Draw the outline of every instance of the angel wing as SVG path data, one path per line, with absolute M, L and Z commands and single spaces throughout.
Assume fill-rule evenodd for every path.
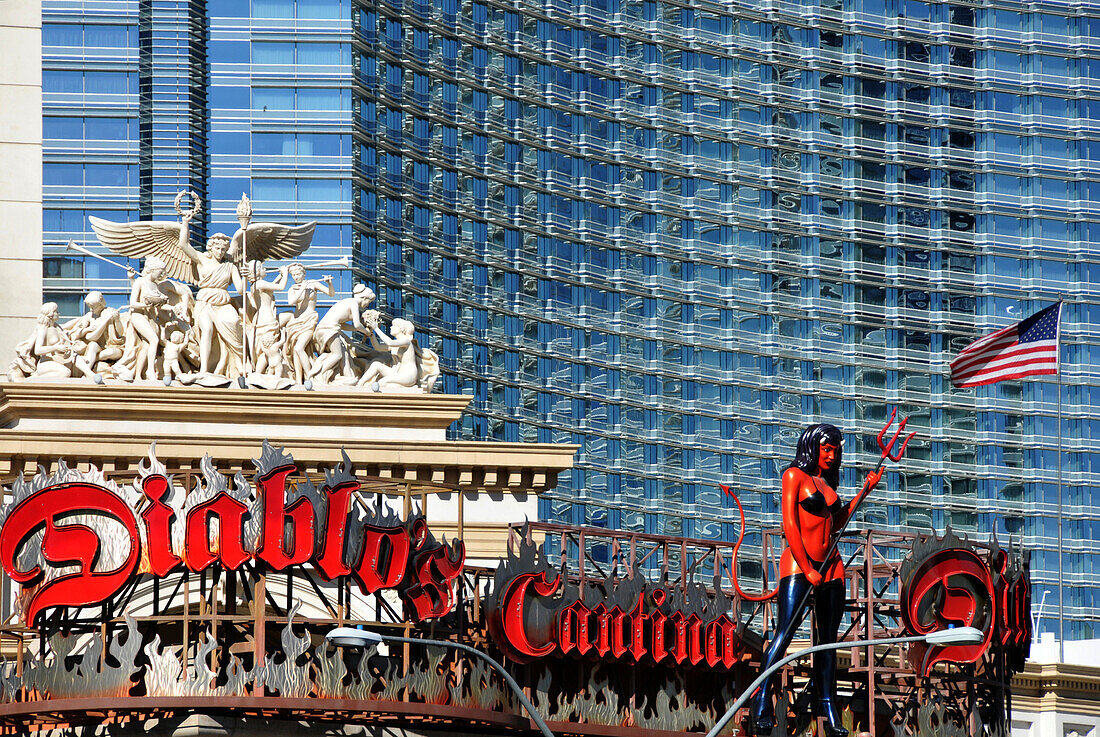
M 134 258 L 159 257 L 166 263 L 166 276 L 194 285 L 198 283 L 193 261 L 179 246 L 179 236 L 181 227 L 179 223 L 160 221 L 145 221 L 126 223 L 115 223 L 90 215 L 89 222 L 101 244 L 117 254 Z
M 247 251 L 246 256 L 248 261 L 263 261 L 271 259 L 292 259 L 307 250 L 311 243 L 316 223 L 311 222 L 301 226 L 289 226 L 272 223 L 254 223 L 249 225 L 247 229 L 238 229 L 232 240 L 230 251 L 231 257 L 235 262 L 239 260 L 242 240 Z

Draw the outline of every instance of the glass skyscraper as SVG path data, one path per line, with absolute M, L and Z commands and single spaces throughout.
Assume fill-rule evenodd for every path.
M 205 228 L 228 229 L 239 193 L 248 191 L 265 219 L 320 222 L 311 256 L 349 255 L 387 313 L 409 318 L 442 359 L 444 391 L 476 396 L 456 437 L 579 443 L 578 464 L 541 503 L 543 519 L 674 535 L 729 538 L 738 532 L 715 483 L 734 485 L 754 527 L 777 525 L 779 476 L 805 423 L 830 420 L 846 431 L 844 491 L 850 495 L 878 454 L 873 438 L 895 404 L 920 434 L 861 514 L 865 525 L 1021 539 L 1032 550 L 1035 596 L 1058 585 L 1058 389 L 1052 380 L 1008 382 L 974 390 L 951 389 L 946 364 L 968 342 L 1063 298 L 1062 491 L 1067 637 L 1091 637 L 1100 615 L 1100 481 L 1100 240 L 1100 12 L 1088 3 L 932 3 L 915 0 L 692 2 L 614 0 L 525 2 L 273 0 L 203 2 L 47 2 L 44 20 L 46 234 L 49 244 L 88 238 L 84 216 L 171 218 L 173 192 L 185 186 L 212 202 Z M 123 275 L 46 249 L 46 290 L 73 300 L 90 287 L 125 292 Z

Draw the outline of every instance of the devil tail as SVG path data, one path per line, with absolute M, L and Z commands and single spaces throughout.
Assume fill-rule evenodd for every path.
M 733 550 L 731 576 L 734 587 L 742 600 L 751 601 L 763 601 L 773 598 L 778 591 L 778 587 L 769 592 L 764 592 L 760 594 L 749 594 L 743 591 L 739 584 L 737 574 L 737 559 L 740 547 L 743 541 L 745 530 L 745 518 L 742 506 L 738 498 L 729 486 L 719 485 L 724 493 L 733 498 L 738 509 L 740 520 L 740 527 L 739 536 Z

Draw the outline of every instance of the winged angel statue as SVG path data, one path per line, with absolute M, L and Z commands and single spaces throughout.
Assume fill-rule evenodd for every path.
M 315 227 L 315 222 L 296 227 L 272 223 L 248 223 L 231 237 L 217 232 L 208 238 L 205 252 L 198 251 L 189 244 L 189 223 L 198 212 L 201 204 L 198 197 L 191 191 L 192 209 L 184 212 L 179 205 L 186 193 L 182 192 L 176 197 L 176 208 L 182 222 L 154 221 L 116 223 L 89 216 L 90 224 L 103 245 L 119 255 L 135 258 L 145 258 L 147 272 L 151 263 L 162 271 L 157 280 L 168 277 L 199 288 L 193 312 L 194 330 L 197 337 L 200 374 L 212 373 L 232 379 L 246 372 L 243 339 L 242 311 L 232 300 L 229 289 L 232 285 L 243 298 L 247 289 L 238 264 L 245 260 L 262 262 L 269 259 L 293 259 L 309 247 Z M 131 299 L 131 320 L 145 308 L 159 309 L 159 298 L 143 301 L 138 294 L 140 278 L 135 282 L 134 295 L 140 299 Z
M 320 293 L 336 298 L 331 276 L 306 280 L 306 265 L 292 260 L 310 247 L 315 223 L 295 227 L 272 223 L 251 223 L 251 208 L 245 196 L 237 209 L 243 227 L 231 237 L 220 233 L 210 236 L 202 253 L 189 244 L 189 225 L 201 207 L 197 195 L 183 191 L 177 196 L 175 206 L 181 222 L 152 221 L 116 223 L 90 216 L 90 223 L 101 243 L 118 255 L 145 259 L 141 273 L 70 242 L 69 248 L 128 270 L 132 282 L 129 303 L 118 309 L 109 307 L 98 291 L 86 295 L 87 314 L 62 324 L 56 303 L 44 303 L 33 334 L 15 347 L 16 357 L 8 373 L 11 381 L 81 377 L 95 382 L 140 380 L 214 387 L 233 384 L 266 389 L 332 386 L 391 393 L 431 393 L 440 372 L 438 355 L 417 343 L 413 323 L 394 317 L 388 335 L 380 328 L 381 312 L 369 307 L 376 294 L 364 284 L 355 284 L 351 296 L 335 300 L 321 316 L 317 302 Z M 268 282 L 264 260 L 293 261 L 280 267 L 276 278 Z M 309 266 L 349 266 L 347 257 Z M 278 310 L 276 294 L 285 290 L 288 310 Z M 190 194 L 191 210 L 183 211 L 180 202 Z

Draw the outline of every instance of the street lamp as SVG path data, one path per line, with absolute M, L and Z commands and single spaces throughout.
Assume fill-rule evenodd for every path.
M 326 639 L 337 646 L 344 647 L 363 648 L 383 642 L 390 643 L 402 643 L 430 645 L 455 649 L 477 656 L 486 662 L 501 675 L 518 698 L 532 719 L 538 726 L 544 737 L 556 737 L 524 693 L 520 686 L 501 664 L 482 651 L 461 643 L 425 638 L 410 638 L 385 634 L 365 629 L 346 627 L 337 627 L 326 634 Z
M 1036 614 L 1033 618 L 1033 643 L 1040 643 L 1040 632 L 1042 615 L 1043 609 L 1047 595 L 1051 593 L 1051 589 L 1045 589 L 1042 594 Z
M 980 643 L 984 638 L 982 631 L 972 627 L 958 627 L 934 632 L 923 635 L 828 643 L 805 648 L 785 657 L 766 670 L 754 681 L 747 688 L 707 734 L 706 737 L 716 737 L 738 710 L 744 706 L 754 692 L 764 683 L 767 678 L 787 664 L 808 655 L 825 651 L 856 647 L 917 642 L 925 642 L 932 645 L 941 646 L 971 644 Z

